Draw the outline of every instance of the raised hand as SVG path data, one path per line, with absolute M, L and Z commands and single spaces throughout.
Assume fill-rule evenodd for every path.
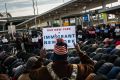
M 40 56 L 41 58 L 45 58 L 46 56 L 46 52 L 45 48 L 42 48 L 40 51 Z
M 77 51 L 81 51 L 80 48 L 79 44 L 77 43 L 75 43 L 77 44 L 73 43 L 75 48 Z

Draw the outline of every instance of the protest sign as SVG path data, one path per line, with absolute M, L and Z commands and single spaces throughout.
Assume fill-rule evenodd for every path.
M 8 33 L 12 33 L 10 34 L 16 33 L 16 29 L 15 25 L 12 25 L 8 26 Z
M 70 48 L 74 48 L 73 42 L 74 43 L 75 42 L 76 44 L 76 35 L 75 26 L 69 26 L 67 27 L 57 27 L 47 28 L 43 28 L 43 47 L 46 49 L 54 49 L 54 45 L 56 44 L 56 39 L 61 38 L 67 43 L 69 49 Z

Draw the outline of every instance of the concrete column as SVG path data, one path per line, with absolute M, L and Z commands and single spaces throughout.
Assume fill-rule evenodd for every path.
M 106 3 L 105 0 L 102 0 L 102 7 L 105 11 L 106 7 Z
M 52 28 L 53 26 L 53 20 L 50 20 L 50 24 Z
M 60 16 L 59 18 L 60 26 L 63 26 L 62 18 Z
M 0 23 L 2 28 L 1 32 L 2 31 L 5 31 L 5 24 L 7 23 Z
M 10 26 L 12 33 L 12 39 L 15 39 L 13 32 L 12 25 L 14 23 L 10 22 Z
M 14 22 L 10 22 L 10 25 L 14 24 L 12 23 Z
M 12 24 L 14 23 L 10 22 L 10 25 L 12 32 L 13 35 Z
M 26 29 L 28 29 L 28 24 L 25 25 Z
M 97 18 L 98 26 L 100 23 L 100 18 L 99 14 L 97 14 Z
M 52 21 L 50 19 L 48 22 L 48 26 L 52 26 Z
M 93 23 L 92 12 L 88 13 L 91 15 L 89 15 L 90 17 L 90 21 L 89 25 L 92 26 L 93 26 Z
M 48 26 L 52 26 L 50 24 L 50 21 L 48 21 Z
M 51 18 L 48 22 L 48 26 L 52 26 L 52 20 Z
M 40 28 L 41 21 L 39 19 L 39 26 Z
M 36 30 L 38 26 L 37 23 L 37 19 L 35 17 L 35 26 Z
M 77 17 L 78 23 L 78 25 L 81 25 L 80 18 L 81 17 Z
M 80 19 L 82 27 L 84 27 L 83 22 L 83 17 L 81 15 Z
M 52 27 L 54 27 L 54 25 L 53 25 L 55 21 L 55 17 L 53 17 L 52 21 L 51 19 Z
M 79 25 L 83 26 L 82 25 L 82 19 L 83 18 L 79 17 Z
M 5 26 L 1 26 L 3 27 L 3 31 L 5 31 Z
M 76 16 L 75 19 L 75 25 L 78 25 L 79 23 L 79 22 Z

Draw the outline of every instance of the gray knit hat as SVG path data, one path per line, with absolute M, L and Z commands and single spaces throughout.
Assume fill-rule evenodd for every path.
M 26 65 L 26 69 L 31 69 L 35 64 L 38 59 L 35 57 L 30 57 L 27 62 Z

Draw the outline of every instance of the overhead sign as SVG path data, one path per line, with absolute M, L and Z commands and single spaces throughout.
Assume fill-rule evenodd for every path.
M 89 14 L 87 14 L 83 16 L 83 21 L 85 22 L 89 22 L 90 21 L 90 17 Z
M 64 40 L 67 44 L 69 49 L 70 48 L 74 48 L 73 42 L 74 43 L 75 42 L 76 44 L 76 35 L 75 26 L 69 26 L 67 27 L 61 27 L 47 28 L 43 28 L 43 47 L 46 49 L 54 49 L 54 45 L 56 44 L 56 39 L 60 38 L 64 39 Z

